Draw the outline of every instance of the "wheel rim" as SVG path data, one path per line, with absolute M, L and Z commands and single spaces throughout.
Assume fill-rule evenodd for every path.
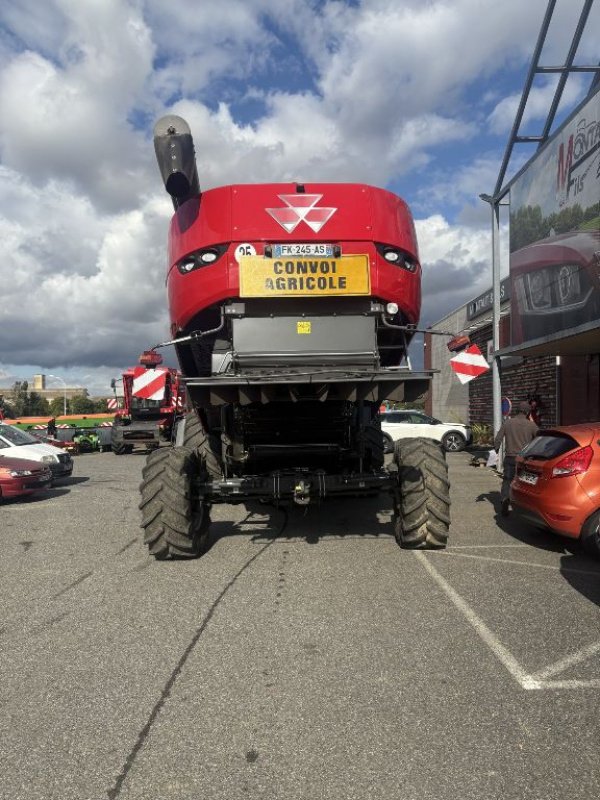
M 462 437 L 458 434 L 454 434 L 450 433 L 445 438 L 445 445 L 447 450 L 452 451 L 459 451 L 462 446 Z

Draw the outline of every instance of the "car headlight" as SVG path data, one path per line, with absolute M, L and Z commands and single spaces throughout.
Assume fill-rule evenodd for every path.
M 550 308 L 551 304 L 550 276 L 548 269 L 541 269 L 528 274 L 528 283 L 530 303 L 534 309 Z
M 31 470 L 27 470 L 26 469 L 22 470 L 14 470 L 10 471 L 10 475 L 14 477 L 18 477 L 29 476 L 33 474 Z
M 55 463 L 59 461 L 58 457 L 57 457 L 53 455 L 47 455 L 42 457 L 41 461 L 44 463 Z
M 563 264 L 558 270 L 557 286 L 558 292 L 558 300 L 561 305 L 570 305 L 579 301 L 581 297 L 581 291 L 579 269 L 577 265 L 569 264 Z
M 525 311 L 532 313 L 549 313 L 574 309 L 584 304 L 593 290 L 584 270 L 577 264 L 566 263 L 544 267 L 531 272 L 517 279 L 517 290 Z

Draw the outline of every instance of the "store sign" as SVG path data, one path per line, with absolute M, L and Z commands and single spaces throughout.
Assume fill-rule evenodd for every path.
M 468 303 L 467 308 L 467 320 L 471 320 L 483 314 L 492 310 L 493 306 L 493 290 L 490 290 Z M 508 277 L 501 281 L 500 288 L 500 302 L 501 304 L 510 299 L 510 279 Z

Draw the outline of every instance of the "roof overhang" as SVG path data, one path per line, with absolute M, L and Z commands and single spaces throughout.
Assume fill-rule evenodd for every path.
M 556 356 L 571 355 L 585 355 L 600 354 L 600 321 L 592 321 L 559 334 L 555 333 L 549 336 L 534 339 L 522 344 L 505 348 L 497 352 L 500 357 L 507 356 L 535 356 L 552 355 Z

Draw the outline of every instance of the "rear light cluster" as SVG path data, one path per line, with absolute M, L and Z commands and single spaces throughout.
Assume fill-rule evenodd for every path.
M 223 244 L 221 245 L 216 245 L 196 251 L 184 257 L 177 265 L 178 271 L 182 274 L 187 274 L 199 268 L 209 266 L 213 264 L 227 251 L 229 244 Z
M 568 454 L 555 465 L 552 470 L 552 477 L 562 477 L 585 473 L 589 468 L 593 455 L 593 450 L 591 446 L 587 446 Z
M 380 243 L 376 243 L 376 248 L 379 254 L 388 262 L 412 273 L 415 273 L 418 265 L 416 260 L 407 252 L 393 246 Z

